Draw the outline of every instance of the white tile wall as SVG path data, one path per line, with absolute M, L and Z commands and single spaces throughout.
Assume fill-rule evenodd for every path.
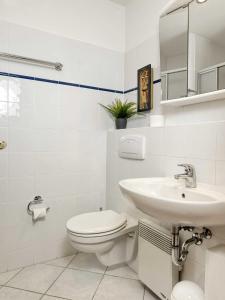
M 103 92 L 44 82 L 34 81 L 13 77 L 0 76 L 0 139 L 7 141 L 8 147 L 0 153 L 0 272 L 56 258 L 73 252 L 66 239 L 65 223 L 70 217 L 83 212 L 97 210 L 105 205 L 106 165 L 106 130 L 114 125 L 98 104 L 99 102 L 107 104 L 114 99 L 115 93 Z M 49 69 L 16 63 L 0 61 L 0 71 L 84 84 L 119 90 L 123 90 L 123 53 L 106 49 L 32 29 L 0 21 L 0 51 L 5 51 L 36 58 L 62 62 L 64 66 L 62 73 Z M 33 199 L 35 195 L 41 195 L 51 208 L 45 221 L 33 224 L 31 218 L 26 211 L 27 203 Z
M 215 122 L 213 123 L 208 123 L 158 128 L 153 128 L 147 127 L 115 131 L 109 131 L 108 136 L 107 179 L 107 206 L 118 211 L 127 211 L 135 216 L 143 216 L 140 212 L 132 208 L 128 202 L 122 198 L 121 194 L 118 187 L 118 181 L 125 178 L 138 177 L 171 176 L 182 171 L 177 165 L 179 163 L 191 163 L 196 167 L 197 179 L 200 182 L 219 185 L 224 191 L 225 179 L 225 145 L 224 140 L 225 122 Z M 211 228 L 214 236 L 212 240 L 204 242 L 203 247 L 192 247 L 183 274 L 183 279 L 188 279 L 196 282 L 204 287 L 204 275 L 205 263 L 204 258 L 206 249 L 212 246 L 225 243 L 225 227 Z M 147 153 L 146 160 L 142 161 L 132 161 L 119 158 L 118 153 L 118 144 L 120 137 L 127 134 L 141 134 L 147 137 Z

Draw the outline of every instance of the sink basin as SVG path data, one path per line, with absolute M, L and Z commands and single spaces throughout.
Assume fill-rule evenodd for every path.
M 149 215 L 160 220 L 174 224 L 183 224 L 195 226 L 210 226 L 225 225 L 225 189 L 216 186 L 198 183 L 197 188 L 185 188 L 183 180 L 176 180 L 172 178 L 139 178 L 137 179 L 128 179 L 120 181 L 119 185 L 123 195 L 139 209 Z

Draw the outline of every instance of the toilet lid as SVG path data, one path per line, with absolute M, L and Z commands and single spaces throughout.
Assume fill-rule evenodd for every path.
M 74 217 L 69 220 L 68 221 L 66 226 L 69 231 L 79 234 L 86 235 L 102 233 L 105 233 L 110 231 L 114 231 L 119 228 L 120 228 L 126 223 L 127 219 L 125 215 L 119 214 L 111 210 L 106 210 L 104 211 L 94 212 L 82 214 Z

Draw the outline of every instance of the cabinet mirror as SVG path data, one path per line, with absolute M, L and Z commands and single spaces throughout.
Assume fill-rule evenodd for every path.
M 170 100 L 175 99 L 213 92 L 218 90 L 225 89 L 225 0 L 211 0 L 203 1 L 194 0 L 179 8 L 166 14 L 160 20 L 160 53 L 161 69 L 162 91 L 162 100 Z

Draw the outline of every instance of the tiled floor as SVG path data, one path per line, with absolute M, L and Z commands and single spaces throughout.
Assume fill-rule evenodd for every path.
M 75 255 L 58 259 L 41 264 L 39 264 L 0 274 L 0 300 L 58 300 L 62 299 L 75 300 L 138 300 L 156 300 L 143 286 L 138 280 L 136 273 L 132 271 L 129 267 L 125 265 L 117 268 L 106 268 L 100 264 L 94 255 L 79 253 Z

